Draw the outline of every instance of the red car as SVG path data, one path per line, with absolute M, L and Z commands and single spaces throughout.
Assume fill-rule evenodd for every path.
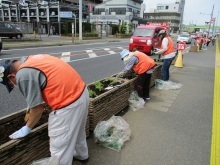
M 130 40 L 129 47 L 129 51 L 132 51 L 137 50 L 145 53 L 148 55 L 152 55 L 154 51 L 155 48 L 160 48 L 161 44 L 161 42 L 158 36 L 158 34 L 160 30 L 165 29 L 163 26 L 159 26 L 145 25 L 141 25 L 136 28 Z

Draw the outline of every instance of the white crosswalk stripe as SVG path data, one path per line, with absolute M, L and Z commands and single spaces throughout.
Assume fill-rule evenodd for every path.
M 106 48 L 103 50 L 108 51 L 109 54 L 117 54 L 115 52 L 110 50 L 110 48 Z
M 63 52 L 60 58 L 62 60 L 66 62 L 69 62 L 70 60 L 70 56 L 71 52 Z
M 90 58 L 93 58 L 98 56 L 92 51 L 94 50 L 86 50 L 86 51 L 88 54 Z
M 111 54 L 117 54 L 113 51 L 107 51 Z

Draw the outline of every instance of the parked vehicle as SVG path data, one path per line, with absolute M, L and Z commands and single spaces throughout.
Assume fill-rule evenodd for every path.
M 14 37 L 18 38 L 16 39 L 21 39 L 23 36 L 23 34 L 21 30 L 17 28 L 10 22 L 0 22 L 0 37 L 7 37 L 11 39 Z
M 137 50 L 145 53 L 148 55 L 152 55 L 154 51 L 155 48 L 160 48 L 161 44 L 161 40 L 159 39 L 158 34 L 160 30 L 165 29 L 163 26 L 144 25 L 141 25 L 136 28 L 130 40 L 129 47 L 129 51 Z
M 191 33 L 191 38 L 194 39 L 195 39 L 197 34 L 195 33 Z
M 190 34 L 180 34 L 179 36 L 178 34 L 177 43 L 180 42 L 191 43 L 192 42 L 192 38 Z
M 0 36 L 0 51 L 1 53 L 3 42 L 2 44 L 2 40 Z

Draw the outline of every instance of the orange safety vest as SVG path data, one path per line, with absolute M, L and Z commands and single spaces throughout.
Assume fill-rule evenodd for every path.
M 155 61 L 151 58 L 145 54 L 141 52 L 137 51 L 134 52 L 134 57 L 135 55 L 138 59 L 138 63 L 133 66 L 134 73 L 135 71 L 137 74 L 141 74 L 147 71 L 155 66 Z
M 44 89 L 42 89 L 42 95 L 45 102 L 46 103 L 54 110 L 60 109 L 65 107 L 69 105 L 75 101 L 80 97 L 84 90 L 86 85 L 79 74 L 69 65 L 65 62 L 55 57 L 48 55 L 44 54 L 40 54 L 38 55 L 33 55 L 29 56 L 27 60 L 19 67 L 19 69 L 26 68 L 34 68 L 39 70 L 45 74 L 46 78 L 46 85 Z
M 161 54 L 164 56 L 170 53 L 175 52 L 174 45 L 173 41 L 172 41 L 171 37 L 167 36 L 166 38 L 168 39 L 168 49 L 164 52 Z M 162 49 L 163 49 L 163 48 L 162 47 Z

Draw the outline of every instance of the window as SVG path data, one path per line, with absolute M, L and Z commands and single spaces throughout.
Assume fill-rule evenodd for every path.
M 164 6 L 157 6 L 157 10 L 164 10 Z
M 137 28 L 133 34 L 133 36 L 144 36 L 142 37 L 152 36 L 154 32 L 154 30 L 149 29 L 139 28 L 138 30 Z
M 166 6 L 165 10 L 166 8 L 166 10 L 169 9 L 169 6 Z
M 103 8 L 99 8 L 94 10 L 96 11 L 93 13 L 97 14 L 101 14 L 101 12 L 105 12 L 105 9 Z
M 116 12 L 116 14 L 121 14 L 125 15 L 126 13 L 126 8 L 110 8 L 109 11 L 112 12 Z

